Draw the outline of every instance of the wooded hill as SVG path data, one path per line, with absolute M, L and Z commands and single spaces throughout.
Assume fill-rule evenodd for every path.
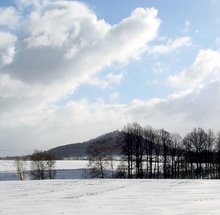
M 75 143 L 61 146 L 53 148 L 47 151 L 48 153 L 60 158 L 64 159 L 65 158 L 80 158 L 87 157 L 87 153 L 86 152 L 88 147 L 96 142 L 101 142 L 105 145 L 114 144 L 112 145 L 117 145 L 117 139 L 121 137 L 122 133 L 119 131 L 114 131 L 100 136 L 91 140 L 80 143 Z M 118 152 L 114 152 L 117 154 L 118 154 Z

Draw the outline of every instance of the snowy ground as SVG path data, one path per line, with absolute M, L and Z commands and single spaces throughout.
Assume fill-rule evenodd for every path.
M 124 179 L 118 180 L 84 180 L 79 180 L 23 181 L 7 181 L 0 182 L 0 214 L 7 215 L 41 215 L 48 214 L 53 215 L 64 214 L 68 215 L 81 214 L 85 215 L 98 214 L 110 215 L 114 214 L 139 215 L 186 215 L 207 215 L 211 214 L 216 215 L 220 214 L 220 181 L 216 180 L 128 180 Z
M 58 160 L 55 167 L 56 171 L 56 179 L 81 179 L 87 177 L 88 177 L 88 161 L 86 160 Z M 0 160 L 0 181 L 17 180 L 16 172 L 16 168 L 15 161 L 11 160 Z M 27 161 L 26 168 L 27 171 L 31 170 L 30 165 L 30 161 Z M 120 161 L 115 160 L 117 161 L 114 161 L 114 168 L 116 169 L 120 162 Z
M 79 179 L 83 177 L 83 174 L 88 165 L 88 161 L 84 160 L 59 160 L 61 161 L 56 161 L 56 166 L 55 168 L 57 172 L 56 177 L 58 179 Z M 16 168 L 15 161 L 11 160 L 0 160 L 0 181 L 11 180 L 16 180 Z M 27 164 L 27 170 L 30 170 L 30 161 L 28 161 Z
M 77 214 L 94 214 L 96 215 L 101 214 L 108 215 L 112 214 L 141 215 L 197 215 L 220 215 L 220 181 L 216 180 L 128 180 L 124 179 L 118 180 L 82 180 L 82 171 L 87 167 L 88 161 L 69 160 L 71 161 L 57 161 L 56 167 L 57 171 L 57 179 L 77 178 L 73 180 L 22 181 L 0 181 L 0 215 L 26 215 L 33 214 L 42 215 L 47 214 L 51 215 L 62 214 L 72 215 Z M 13 161 L 0 161 L 0 180 L 16 180 L 16 169 Z M 27 163 L 27 170 L 30 170 L 30 163 Z
M 77 169 L 86 168 L 88 161 L 86 160 L 59 160 L 57 161 L 56 162 L 56 169 Z M 15 161 L 13 160 L 0 160 L 0 171 L 16 172 L 16 168 Z M 30 161 L 27 161 L 27 170 L 30 170 Z

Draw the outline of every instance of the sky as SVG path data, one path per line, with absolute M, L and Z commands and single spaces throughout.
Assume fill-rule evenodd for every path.
M 137 122 L 143 127 L 149 125 L 157 129 L 162 127 L 172 133 L 176 132 L 183 135 L 191 131 L 193 127 L 211 128 L 216 132 L 220 131 L 220 4 L 220 0 L 197 0 L 193 1 L 157 0 L 113 0 L 109 1 L 97 0 L 84 0 L 80 1 L 62 0 L 8 0 L 0 2 L 0 156 L 27 154 L 36 149 L 45 150 L 62 145 L 84 141 L 114 130 L 121 130 L 126 123 Z

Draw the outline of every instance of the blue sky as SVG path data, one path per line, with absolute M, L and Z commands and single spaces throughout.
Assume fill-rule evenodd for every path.
M 101 0 L 76 1 L 66 0 L 11 0 L 0 2 L 0 151 L 3 155 L 30 152 L 36 149 L 45 149 L 69 143 L 84 141 L 110 131 L 121 128 L 127 123 L 135 121 L 143 126 L 150 125 L 156 128 L 164 128 L 171 132 L 177 132 L 184 135 L 195 127 L 212 128 L 215 132 L 219 131 L 220 101 L 220 0 L 177 1 L 173 0 L 120 0 L 105 1 Z

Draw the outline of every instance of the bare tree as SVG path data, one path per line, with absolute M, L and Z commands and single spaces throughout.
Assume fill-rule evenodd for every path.
M 144 147 L 143 134 L 143 130 L 141 126 L 137 123 L 133 123 L 131 124 L 127 124 L 124 128 L 122 132 L 121 149 L 125 161 L 127 161 L 128 178 L 132 178 L 134 172 L 134 177 L 139 178 L 143 178 L 144 174 L 143 173 L 143 165 Z
M 202 153 L 204 152 L 206 144 L 207 139 L 207 135 L 205 131 L 201 128 L 196 129 L 195 127 L 193 130 L 193 131 L 186 135 L 186 136 L 184 139 L 184 144 L 187 151 L 190 156 L 189 158 L 191 161 L 190 160 L 191 166 L 191 173 L 192 171 L 194 161 L 196 164 L 196 168 L 194 172 L 195 172 L 196 176 L 197 179 L 201 177 L 202 177 Z
M 121 152 L 123 156 L 123 160 L 127 161 L 127 166 L 128 178 L 132 178 L 133 176 L 133 143 L 133 139 L 132 126 L 133 125 L 129 124 L 125 126 L 122 131 L 122 137 L 120 141 L 121 148 Z
M 144 141 L 144 145 L 146 160 L 146 170 L 147 168 L 146 174 L 147 178 L 152 178 L 153 176 L 153 163 L 154 165 L 154 170 L 156 164 L 152 162 L 154 161 L 156 156 L 155 157 L 156 152 L 155 150 L 157 135 L 155 130 L 149 127 L 147 128 L 145 128 L 143 132 Z
M 114 146 L 104 140 L 100 140 L 93 143 L 87 148 L 87 152 L 89 163 L 88 168 L 89 166 L 90 172 L 90 177 L 95 178 L 102 178 L 109 177 L 108 170 L 110 166 L 111 172 L 111 177 L 113 177 L 114 171 L 113 157 L 114 151 Z
M 43 180 L 44 179 L 54 179 L 56 174 L 55 167 L 56 162 L 53 156 L 41 151 L 37 151 L 31 155 L 31 172 L 30 172 L 33 179 Z
M 107 157 L 108 164 L 111 171 L 111 178 L 114 178 L 114 156 L 116 151 L 116 147 L 111 140 L 106 147 L 107 153 L 108 154 Z
M 138 124 L 137 123 L 133 123 L 132 125 L 133 129 L 132 128 L 133 138 L 133 150 L 134 154 L 136 171 L 135 170 L 136 178 L 143 178 L 143 157 L 144 153 L 143 140 L 143 131 L 142 127 Z
M 154 174 L 154 178 L 155 178 L 159 179 L 160 177 L 160 159 L 161 149 L 162 147 L 159 143 L 159 138 L 157 134 L 155 149 L 155 161 Z
M 169 149 L 171 141 L 169 132 L 165 131 L 164 129 L 160 129 L 159 131 L 160 143 L 162 145 L 163 157 L 163 175 L 165 180 L 168 176 L 169 164 L 168 158 L 169 160 Z
M 51 179 L 55 179 L 56 173 L 55 167 L 56 163 L 56 160 L 52 157 L 54 156 L 48 156 L 47 154 L 46 165 L 46 169 L 48 174 L 48 178 Z
M 217 172 L 216 177 L 219 178 L 220 178 L 220 132 L 218 132 L 216 138 L 216 144 L 215 142 L 216 146 L 216 150 L 217 156 L 216 160 L 217 168 Z
M 126 178 L 127 174 L 127 167 L 126 162 L 123 161 L 118 165 L 115 177 L 118 178 Z
M 206 133 L 207 136 L 204 147 L 203 159 L 202 159 L 206 164 L 206 166 L 205 166 L 207 178 L 211 178 L 215 175 L 214 174 L 213 170 L 214 171 L 213 167 L 214 163 L 214 156 L 215 144 L 215 140 L 216 138 L 214 133 L 210 128 Z
M 182 153 L 182 137 L 178 134 L 176 133 L 171 135 L 171 150 L 170 148 L 171 154 L 171 177 L 174 178 L 179 178 L 180 176 L 180 160 Z
M 17 173 L 17 179 L 20 180 L 26 180 L 28 176 L 27 169 L 27 167 L 26 160 L 25 160 L 18 158 L 15 160 L 15 164 Z

